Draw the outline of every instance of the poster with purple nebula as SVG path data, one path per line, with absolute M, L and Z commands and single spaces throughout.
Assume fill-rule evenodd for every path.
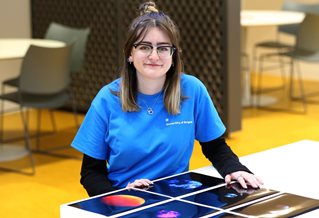
M 192 172 L 191 172 L 179 175 L 154 182 L 154 185 L 148 189 L 149 191 L 158 193 L 170 196 L 176 197 L 191 193 L 200 190 L 216 186 L 224 183 L 223 179 L 218 178 L 205 175 Z
M 214 209 L 207 207 L 191 204 L 185 202 L 179 201 L 174 200 L 160 205 L 153 206 L 144 210 L 135 212 L 131 214 L 122 216 L 120 217 L 131 218 L 135 217 L 142 218 L 148 218 L 152 217 L 157 218 L 179 218 L 190 217 L 188 218 L 196 217 L 200 217 L 216 211 Z

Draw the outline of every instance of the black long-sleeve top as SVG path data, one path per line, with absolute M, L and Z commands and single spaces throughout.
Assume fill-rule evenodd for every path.
M 237 171 L 245 171 L 250 172 L 248 168 L 241 164 L 238 158 L 227 144 L 224 138 L 222 137 L 213 140 L 208 142 L 200 142 L 202 147 L 202 151 L 205 157 L 209 159 L 220 174 L 224 177 L 228 174 Z M 89 196 L 92 196 L 115 190 L 107 176 L 108 174 L 105 160 L 100 160 L 96 159 L 84 154 L 83 157 L 81 171 L 81 179 L 80 181 L 86 190 Z

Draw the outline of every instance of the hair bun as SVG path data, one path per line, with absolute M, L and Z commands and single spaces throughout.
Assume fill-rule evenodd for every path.
M 157 10 L 156 5 L 153 1 L 150 1 L 146 2 L 140 5 L 139 9 L 140 13 L 140 15 L 148 14 L 149 13 L 154 12 L 158 12 L 158 8 Z

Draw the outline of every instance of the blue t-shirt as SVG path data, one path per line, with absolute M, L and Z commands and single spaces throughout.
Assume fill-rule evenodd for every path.
M 102 88 L 93 100 L 84 120 L 72 143 L 72 147 L 89 156 L 98 159 L 107 161 L 108 177 L 115 187 L 121 188 L 126 186 L 128 182 L 132 182 L 136 179 L 146 178 L 151 180 L 183 172 L 188 170 L 190 158 L 192 154 L 195 139 L 202 142 L 206 142 L 218 138 L 225 132 L 225 128 L 219 116 L 203 83 L 193 76 L 184 74 L 181 77 L 181 85 L 182 95 L 187 97 L 181 104 L 181 113 L 177 115 L 172 115 L 168 113 L 164 106 L 163 99 L 163 92 L 152 95 L 147 95 L 139 93 L 137 97 L 137 102 L 141 109 L 139 112 L 123 112 L 121 106 L 119 97 L 113 94 L 110 90 L 118 91 L 120 84 L 120 78 Z M 147 106 L 153 107 L 153 115 L 147 113 Z

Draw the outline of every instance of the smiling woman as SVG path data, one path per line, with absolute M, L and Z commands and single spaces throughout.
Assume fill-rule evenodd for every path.
M 238 180 L 245 189 L 248 184 L 256 188 L 262 184 L 261 180 L 240 163 L 238 158 L 227 145 L 223 137 L 225 128 L 203 83 L 195 77 L 182 72 L 182 64 L 179 32 L 174 22 L 165 13 L 158 11 L 154 2 L 145 2 L 140 7 L 140 15 L 131 23 L 124 47 L 124 57 L 121 77 L 103 87 L 95 97 L 78 132 L 71 145 L 84 154 L 82 163 L 81 176 L 81 182 L 89 195 L 97 195 L 114 189 L 125 188 L 144 188 L 153 184 L 152 180 L 187 171 L 194 146 L 195 139 L 200 142 L 204 155 L 211 161 L 228 183 L 232 180 Z

